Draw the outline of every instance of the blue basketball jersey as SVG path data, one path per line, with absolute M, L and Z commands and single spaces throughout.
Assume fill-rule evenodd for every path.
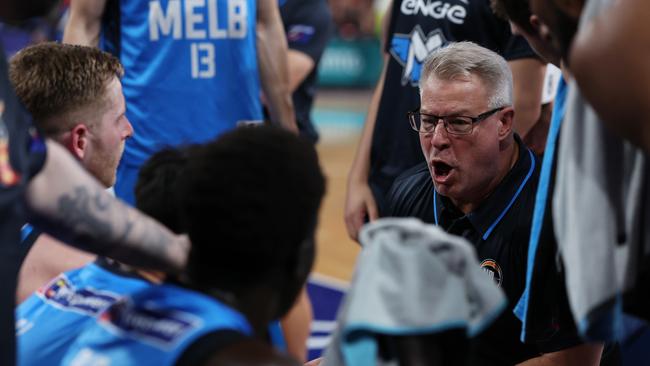
M 70 349 L 62 364 L 79 366 L 88 365 L 152 365 L 161 366 L 174 365 L 186 349 L 203 335 L 220 330 L 233 330 L 246 335 L 252 335 L 252 328 L 242 314 L 213 298 L 196 292 L 168 284 L 151 287 L 127 297 L 116 303 L 101 315 L 96 322 L 85 329 Z
M 166 146 L 205 142 L 234 127 L 238 121 L 262 120 L 259 79 L 256 55 L 256 0 L 110 0 L 105 11 L 106 16 L 102 33 L 102 48 L 118 56 L 126 71 L 122 81 L 124 94 L 127 102 L 127 115 L 134 128 L 134 136 L 127 141 L 123 162 L 138 167 L 152 154 Z
M 88 323 L 93 323 L 96 316 L 124 295 L 150 285 L 147 281 L 138 278 L 122 276 L 92 263 L 81 268 L 63 273 L 55 278 L 24 301 L 16 310 L 16 323 L 18 358 L 18 365 L 58 365 L 78 334 L 80 329 Z

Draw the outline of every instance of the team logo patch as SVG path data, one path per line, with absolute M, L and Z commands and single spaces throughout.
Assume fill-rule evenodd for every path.
M 81 313 L 90 316 L 95 316 L 119 299 L 119 295 L 105 291 L 100 291 L 88 288 L 75 288 L 70 282 L 65 275 L 60 275 L 38 291 L 38 295 L 48 303 L 61 309 Z
M 310 41 L 313 36 L 315 32 L 314 26 L 302 25 L 294 25 L 289 28 L 287 35 L 287 41 L 295 43 L 306 43 Z
M 129 300 L 125 299 L 116 303 L 100 316 L 100 321 L 102 325 L 135 339 L 166 350 L 172 347 L 183 338 L 191 333 L 191 331 L 201 326 L 202 322 L 199 318 L 188 313 L 171 310 L 148 307 L 136 306 Z
M 498 263 L 491 259 L 487 259 L 482 261 L 480 265 L 483 270 L 488 273 L 488 274 L 499 287 L 500 287 L 503 279 L 502 275 L 502 271 Z
M 392 39 L 390 53 L 403 67 L 403 71 L 401 81 L 402 85 L 418 86 L 422 65 L 425 60 L 432 52 L 446 44 L 446 39 L 439 29 L 434 30 L 425 36 L 420 26 L 417 24 L 410 34 L 395 34 Z

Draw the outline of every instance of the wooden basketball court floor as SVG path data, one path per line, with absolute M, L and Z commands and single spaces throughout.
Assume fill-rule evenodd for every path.
M 348 282 L 351 278 L 356 257 L 360 249 L 359 245 L 348 237 L 343 218 L 344 211 L 347 177 L 356 149 L 360 135 L 363 119 L 366 113 L 372 90 L 321 90 L 316 99 L 313 117 L 321 135 L 321 139 L 317 147 L 322 168 L 327 178 L 327 192 L 321 208 L 319 227 L 317 233 L 317 254 L 314 273 Z

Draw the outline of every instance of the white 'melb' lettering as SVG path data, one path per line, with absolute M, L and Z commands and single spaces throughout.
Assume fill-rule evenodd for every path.
M 406 15 L 416 15 L 420 13 L 426 16 L 429 16 L 438 19 L 446 18 L 453 23 L 458 24 L 463 24 L 468 11 L 461 5 L 452 5 L 446 2 L 441 1 L 423 0 L 403 0 L 401 6 L 402 13 Z
M 229 31 L 232 38 L 244 38 L 246 34 L 246 27 L 247 11 L 246 0 L 232 0 L 228 2 Z
M 150 40 L 153 41 L 158 40 L 160 36 L 159 32 L 168 36 L 173 29 L 173 39 L 181 39 L 181 7 L 180 0 L 170 0 L 167 7 L 166 16 L 164 15 L 159 1 L 149 1 L 149 30 Z
M 165 36 L 175 39 L 205 40 L 210 39 L 245 38 L 247 34 L 248 18 L 247 0 L 227 0 L 227 28 L 220 28 L 219 17 L 218 0 L 184 0 L 183 7 L 180 0 L 170 0 L 164 10 L 159 0 L 150 0 L 149 5 L 149 13 L 148 17 L 149 27 L 149 36 L 151 41 L 156 41 Z
M 203 23 L 204 19 L 203 14 L 199 13 L 195 13 L 195 8 L 200 7 L 205 7 L 205 0 L 185 0 L 185 23 L 186 39 L 206 39 L 206 34 L 205 30 L 197 29 L 195 28 L 196 24 Z
M 209 26 L 210 38 L 213 39 L 219 39 L 226 38 L 226 30 L 218 28 L 218 9 L 216 1 L 208 1 Z

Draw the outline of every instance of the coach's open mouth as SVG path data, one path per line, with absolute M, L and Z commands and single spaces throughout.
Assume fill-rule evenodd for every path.
M 437 162 L 433 162 L 433 167 L 434 177 L 437 181 L 439 180 L 443 180 L 448 177 L 453 168 L 453 167 L 448 164 L 441 161 L 435 161 Z

